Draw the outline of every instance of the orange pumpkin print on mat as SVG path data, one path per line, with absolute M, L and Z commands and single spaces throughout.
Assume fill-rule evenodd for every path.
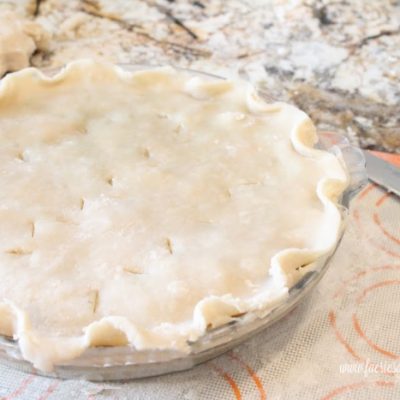
M 321 400 L 336 400 L 340 398 L 342 394 L 347 394 L 358 390 L 365 387 L 376 387 L 380 388 L 385 387 L 393 387 L 395 386 L 393 382 L 381 381 L 378 381 L 371 382 L 358 382 L 351 384 L 342 386 L 335 389 L 331 391 L 328 395 L 324 396 Z
M 388 199 L 392 198 L 392 201 L 398 201 L 395 195 L 381 189 L 375 184 L 369 184 L 358 196 L 355 201 L 355 207 L 352 212 L 353 217 L 361 234 L 365 237 L 367 237 L 370 244 L 379 250 L 392 257 L 400 259 L 400 238 L 395 234 L 391 230 L 382 220 L 380 213 L 382 206 L 386 203 Z M 365 217 L 372 220 L 374 225 L 383 237 L 383 238 L 376 237 L 372 238 L 365 234 L 365 229 L 360 218 L 360 211 L 358 205 L 374 194 L 381 193 L 374 203 L 375 208 L 372 213 L 370 213 Z M 378 156 L 387 160 L 395 165 L 400 167 L 400 156 L 377 152 L 373 152 Z M 381 238 L 389 242 L 389 248 L 387 243 L 383 244 Z
M 260 400 L 267 400 L 266 392 L 262 383 L 261 379 L 253 368 L 239 357 L 236 353 L 231 352 L 226 354 L 226 357 L 229 357 L 231 361 L 233 361 L 235 365 L 235 368 L 239 367 L 240 369 L 245 371 L 254 384 L 258 392 Z M 214 370 L 218 373 L 218 375 L 226 381 L 232 389 L 233 397 L 236 400 L 242 400 L 242 393 L 237 382 L 233 376 L 215 363 L 210 361 L 210 364 Z

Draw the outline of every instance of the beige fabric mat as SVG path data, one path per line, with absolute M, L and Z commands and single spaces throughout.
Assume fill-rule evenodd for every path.
M 353 202 L 344 239 L 332 261 L 329 271 L 312 293 L 285 318 L 229 353 L 186 372 L 123 383 L 96 384 L 77 380 L 64 381 L 49 379 L 26 374 L 0 366 L 0 399 L 50 400 L 55 399 L 93 400 L 110 399 L 219 399 L 228 400 L 253 399 L 360 400 L 379 399 L 400 399 L 400 200 L 369 184 Z

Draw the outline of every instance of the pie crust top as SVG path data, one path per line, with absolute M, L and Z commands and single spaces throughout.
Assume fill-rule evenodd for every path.
M 341 214 L 337 203 L 348 182 L 347 173 L 340 159 L 330 153 L 312 148 L 317 140 L 315 128 L 305 112 L 285 103 L 265 103 L 247 82 L 213 79 L 169 68 L 129 72 L 113 65 L 90 61 L 79 61 L 70 64 L 51 79 L 33 68 L 8 75 L 0 83 L 0 333 L 17 338 L 23 357 L 42 370 L 50 370 L 54 364 L 76 357 L 90 346 L 111 345 L 131 345 L 138 349 L 171 349 L 189 351 L 188 343 L 202 336 L 209 328 L 221 325 L 248 311 L 263 315 L 287 296 L 288 290 L 310 268 L 330 254 L 337 243 L 342 225 Z

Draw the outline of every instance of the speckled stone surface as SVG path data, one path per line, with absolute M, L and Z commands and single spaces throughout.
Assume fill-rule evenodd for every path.
M 24 0 L 6 1 L 0 0 L 0 9 L 11 9 L 43 26 L 52 36 L 47 49 L 37 51 L 31 58 L 31 64 L 38 67 L 56 67 L 78 58 L 87 57 L 105 59 L 116 63 L 169 64 L 197 69 L 222 75 L 238 73 L 255 83 L 273 98 L 291 102 L 308 112 L 321 129 L 332 129 L 346 134 L 355 142 L 364 147 L 400 153 L 400 2 L 392 0 L 318 0 L 168 0 L 129 0 L 44 0 L 40 1 Z

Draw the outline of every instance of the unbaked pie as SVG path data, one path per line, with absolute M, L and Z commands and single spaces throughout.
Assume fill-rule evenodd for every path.
M 132 72 L 107 64 L 90 61 L 78 61 L 70 64 L 51 79 L 33 68 L 7 75 L 0 84 L 0 333 L 17 338 L 24 358 L 43 370 L 79 355 L 90 346 L 133 346 L 138 349 L 171 349 L 188 351 L 188 343 L 199 338 L 209 329 L 226 323 L 236 316 L 249 312 L 265 314 L 286 297 L 289 290 L 316 261 L 331 254 L 343 224 L 337 202 L 348 183 L 347 173 L 340 159 L 331 153 L 313 148 L 317 140 L 315 128 L 306 114 L 289 104 L 263 102 L 247 82 L 208 79 L 168 67 Z

